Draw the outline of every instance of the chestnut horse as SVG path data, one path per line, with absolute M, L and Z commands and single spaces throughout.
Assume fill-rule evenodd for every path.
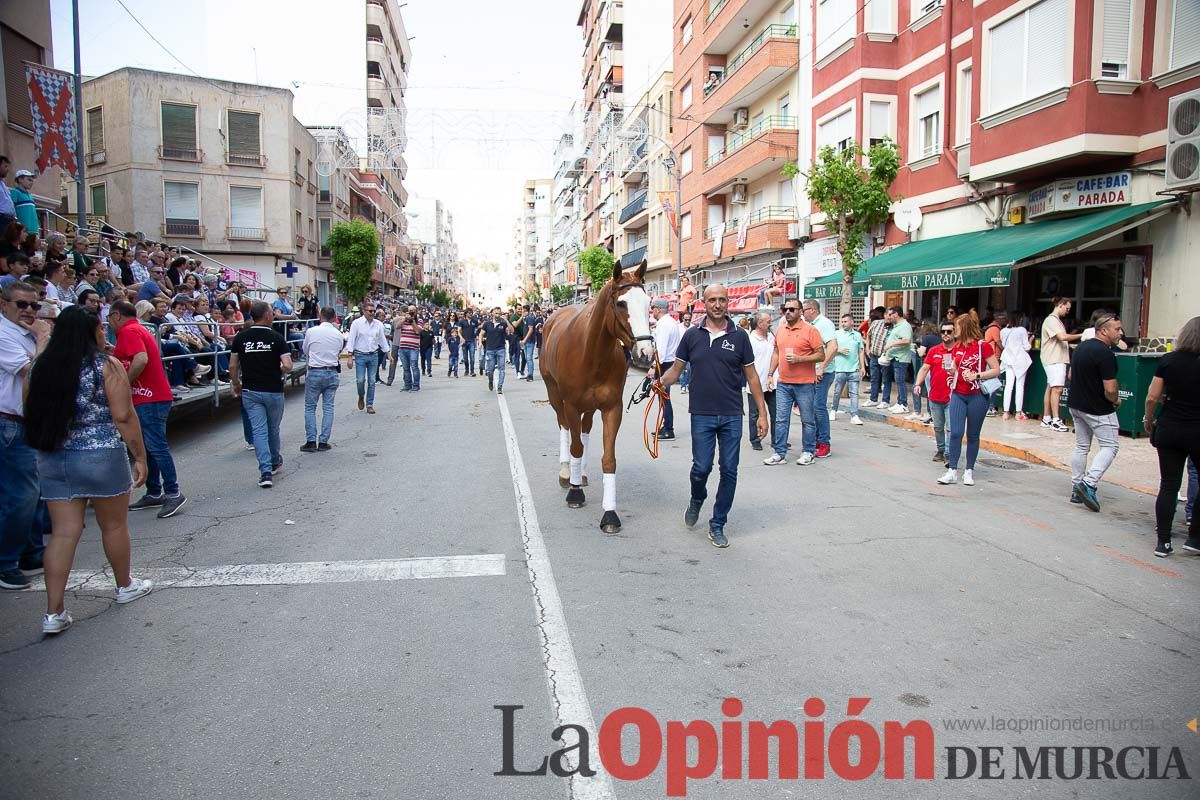
M 560 432 L 560 486 L 569 487 L 566 497 L 568 507 L 577 508 L 584 506 L 585 466 L 594 414 L 599 410 L 603 425 L 603 515 L 599 526 L 606 533 L 617 533 L 622 526 L 616 511 L 616 440 L 623 413 L 623 395 L 628 366 L 625 349 L 636 349 L 641 359 L 652 360 L 654 349 L 649 323 L 649 298 L 644 289 L 645 261 L 632 276 L 624 276 L 619 262 L 614 265 L 613 276 L 590 302 L 580 307 L 565 307 L 554 312 L 544 326 L 540 368 L 550 402 L 556 413 Z

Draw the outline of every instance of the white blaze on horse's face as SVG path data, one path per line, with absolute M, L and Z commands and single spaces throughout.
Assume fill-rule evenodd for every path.
M 649 321 L 650 311 L 650 299 L 642 287 L 634 286 L 621 295 L 621 299 L 625 304 L 628 312 L 629 324 L 635 338 L 635 350 L 639 357 L 648 361 L 653 358 L 654 348 Z

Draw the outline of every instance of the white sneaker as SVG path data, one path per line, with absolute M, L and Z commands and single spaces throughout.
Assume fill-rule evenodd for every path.
M 948 485 L 957 483 L 957 475 L 955 469 L 948 469 L 936 482 L 943 485 Z
M 799 457 L 796 462 L 797 465 L 811 465 L 814 461 L 814 453 L 804 452 Z
M 799 407 L 794 405 L 792 409 L 792 413 L 796 416 L 801 416 L 801 413 Z
M 868 400 L 864 402 L 860 403 L 860 409 L 865 409 L 874 408 L 877 404 L 873 401 Z
M 852 425 L 857 425 L 861 426 L 863 423 L 859 416 L 855 414 L 856 415 L 852 415 L 850 421 Z
M 833 410 L 829 410 L 829 418 L 830 422 L 837 422 L 837 412 Z
M 197 377 L 201 377 L 207 374 L 212 371 L 212 367 L 209 365 L 199 365 L 195 368 L 194 373 Z
M 772 455 L 764 459 L 762 463 L 765 465 L 771 466 L 781 464 L 785 462 L 785 459 L 775 452 Z
M 60 633 L 71 627 L 73 620 L 67 611 L 55 614 L 45 614 L 42 623 L 42 632 L 47 635 L 51 635 Z
M 116 598 L 116 603 L 123 604 L 131 602 L 151 592 L 154 586 L 152 580 L 144 579 L 131 578 L 130 584 L 125 587 L 118 587 L 115 592 Z
M 932 415 L 927 415 L 920 418 L 920 422 L 925 425 L 931 425 L 933 421 Z
M 900 414 L 905 414 L 908 410 L 906 406 L 899 403 L 888 409 L 890 413 L 899 415 Z
M 973 477 L 973 470 L 967 468 L 964 472 L 962 481 L 964 485 L 969 486 L 976 485 Z
M 922 414 L 919 412 L 912 412 L 904 418 L 911 421 L 918 421 L 922 419 Z
M 256 446 L 252 443 L 246 443 L 243 448 L 247 451 L 254 451 Z

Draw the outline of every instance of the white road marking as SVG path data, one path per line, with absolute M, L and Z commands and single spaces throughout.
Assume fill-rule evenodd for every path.
M 139 569 L 135 565 L 133 575 L 153 580 L 157 588 L 202 588 L 230 586 L 290 585 L 390 581 L 458 577 L 500 576 L 505 574 L 505 556 L 500 554 L 398 559 L 231 565 L 191 568 L 180 567 Z M 115 584 L 108 570 L 102 572 L 74 570 L 68 580 L 68 590 L 111 590 Z M 44 591 L 45 585 L 42 576 L 31 581 L 31 588 Z
M 590 734 L 590 765 L 597 773 L 592 779 L 573 775 L 571 781 L 571 797 L 586 800 L 593 798 L 611 800 L 616 797 L 611 779 L 601 766 L 597 748 L 598 733 L 585 692 L 557 588 L 518 445 L 515 431 L 504 396 L 498 398 L 500 408 L 529 577 L 537 609 L 538 627 L 543 639 L 545 665 L 549 690 L 559 725 L 574 724 L 583 726 Z M 577 766 L 573 759 L 570 766 Z

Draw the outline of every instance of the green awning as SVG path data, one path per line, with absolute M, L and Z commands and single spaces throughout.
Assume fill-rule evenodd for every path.
M 1172 201 L 1159 201 L 1115 208 L 1074 217 L 1019 225 L 910 242 L 866 261 L 855 278 L 868 280 L 871 290 L 888 291 L 963 288 L 982 288 L 1008 285 L 1012 269 L 1043 256 L 1053 257 L 1071 245 L 1088 246 L 1103 232 L 1112 233 Z M 837 284 L 841 282 L 839 274 L 831 276 Z
M 842 274 L 840 270 L 810 282 L 804 287 L 803 294 L 804 299 L 819 299 L 842 298 Z M 860 269 L 852 288 L 854 297 L 865 297 L 868 293 L 868 283 L 865 271 Z

